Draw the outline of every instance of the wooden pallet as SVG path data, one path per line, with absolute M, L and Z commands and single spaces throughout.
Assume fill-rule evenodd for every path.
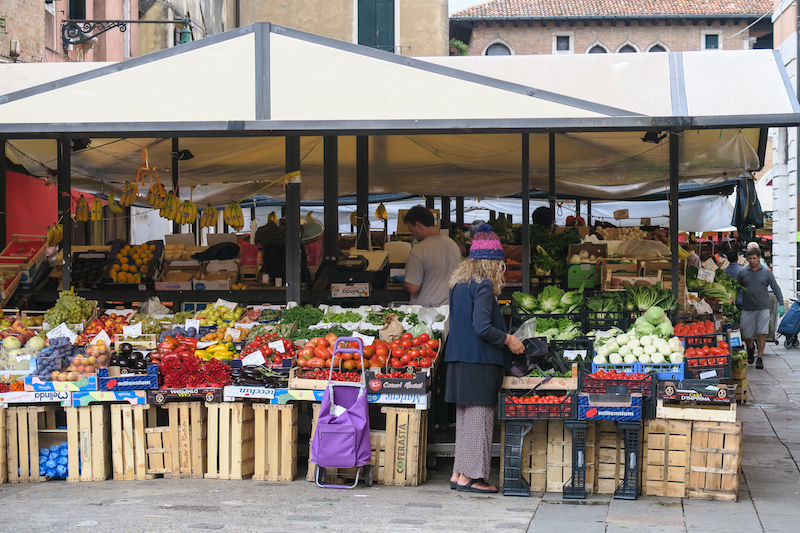
M 740 483 L 743 436 L 741 422 L 694 422 L 692 429 L 690 466 L 688 494 L 690 498 L 725 501 L 737 501 Z
M 692 421 L 682 421 L 654 419 L 646 421 L 644 425 L 643 456 L 642 460 L 643 474 L 643 495 L 686 498 L 689 479 L 690 452 L 692 433 Z
M 275 405 L 260 403 L 255 403 L 251 405 L 254 411 L 255 421 L 254 431 L 255 437 L 253 479 L 275 481 L 292 481 L 297 473 L 297 466 L 298 406 L 294 404 Z M 318 412 L 318 404 L 315 404 L 316 412 Z M 315 415 L 314 422 L 315 428 L 317 419 Z
M 207 412 L 203 402 L 177 402 L 167 404 L 169 422 L 168 426 L 147 427 L 145 431 L 148 440 L 147 455 L 147 474 L 178 478 L 203 478 L 206 470 Z
M 521 475 L 532 492 L 562 492 L 564 484 L 568 482 L 572 476 L 572 435 L 564 426 L 564 422 L 560 420 L 532 420 L 533 427 L 523 440 L 521 467 Z M 593 491 L 595 486 L 596 452 L 596 424 L 588 421 L 585 463 L 586 470 L 585 485 L 587 492 Z M 501 450 L 504 450 L 505 428 L 501 424 Z M 504 458 L 501 456 L 500 483 L 503 484 Z
M 73 482 L 80 481 L 105 481 L 111 474 L 111 455 L 109 451 L 110 437 L 109 410 L 107 405 L 100 404 L 77 407 L 66 407 L 68 454 L 68 474 L 67 481 Z
M 617 427 L 614 421 L 597 421 L 595 437 L 596 463 L 594 481 L 594 491 L 603 494 L 613 494 L 618 488 L 624 477 L 625 457 L 623 434 Z
M 48 480 L 45 476 L 40 476 L 39 451 L 42 447 L 65 441 L 67 436 L 67 429 L 57 429 L 56 420 L 56 414 L 57 406 L 49 405 L 41 405 L 26 407 L 10 407 L 6 409 L 7 460 L 8 476 L 8 482 L 19 483 L 39 482 Z
M 386 427 L 383 483 L 388 485 L 411 486 L 417 486 L 427 481 L 427 411 L 419 410 L 412 407 L 387 407 L 381 407 L 381 412 L 386 414 Z
M 254 473 L 255 443 L 254 412 L 252 404 L 240 402 L 232 403 L 205 403 L 208 412 L 207 465 L 206 478 L 239 480 L 251 477 Z
M 715 422 L 736 422 L 736 402 L 732 403 L 728 406 L 721 406 L 697 404 L 691 404 L 673 405 L 664 403 L 663 399 L 658 399 L 657 403 L 656 418 L 662 419 L 704 421 Z
M 164 448 L 161 433 L 146 433 L 146 428 L 156 426 L 156 408 L 148 405 L 112 404 L 110 408 L 111 422 L 111 440 L 113 480 L 137 480 L 154 479 L 154 474 L 148 474 L 148 447 L 160 449 Z M 158 469 L 164 470 L 163 456 L 160 463 L 155 465 Z

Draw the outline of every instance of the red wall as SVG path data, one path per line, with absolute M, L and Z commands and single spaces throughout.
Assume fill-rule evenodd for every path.
M 42 180 L 14 172 L 8 171 L 6 183 L 7 205 L 7 226 L 6 237 L 8 242 L 13 234 L 46 235 L 48 226 L 53 226 L 57 218 L 57 187 L 46 183 Z

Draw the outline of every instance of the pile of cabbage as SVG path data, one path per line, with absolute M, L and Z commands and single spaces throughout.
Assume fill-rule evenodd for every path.
M 607 335 L 598 336 L 595 341 L 595 356 L 593 360 L 594 364 L 630 364 L 634 363 L 653 364 L 679 364 L 683 362 L 684 347 L 678 337 L 673 336 L 673 327 L 664 310 L 657 306 L 653 306 L 645 312 L 643 316 L 638 318 L 631 329 L 627 332 L 617 329 L 609 331 Z

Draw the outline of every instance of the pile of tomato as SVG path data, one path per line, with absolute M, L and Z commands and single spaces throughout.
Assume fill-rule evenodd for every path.
M 682 339 L 686 346 L 694 346 L 706 344 L 709 340 L 709 335 L 713 340 L 715 333 L 715 326 L 714 322 L 708 320 L 694 322 L 687 324 L 680 323 L 674 326 L 674 335 Z
M 298 378 L 307 379 L 328 380 L 329 376 L 329 370 L 325 370 L 316 368 L 307 370 L 300 371 L 297 375 Z M 332 381 L 343 381 L 356 382 L 361 381 L 361 373 L 357 372 L 347 372 L 335 370 L 332 376 Z
M 643 380 L 651 376 L 646 373 L 634 372 L 636 373 L 627 373 L 614 370 L 600 370 L 596 372 L 588 374 L 587 377 L 594 379 L 621 380 Z
M 728 364 L 730 360 L 730 348 L 727 342 L 721 341 L 714 347 L 706 345 L 686 348 L 684 356 L 689 366 L 724 365 Z
M 262 353 L 266 361 L 278 365 L 282 364 L 282 359 L 292 359 L 300 348 L 291 341 L 274 334 L 267 334 L 262 336 L 258 336 L 254 339 L 246 344 L 239 355 L 242 359 L 248 355 L 257 351 Z M 280 341 L 283 345 L 283 351 L 271 347 L 268 345 L 276 341 Z
M 547 396 L 533 395 L 530 396 L 506 396 L 505 400 L 506 403 L 521 404 L 558 404 L 571 403 L 571 395 L 564 396 L 546 395 Z
M 375 377 L 379 378 L 388 379 L 413 379 L 416 375 L 405 372 L 397 371 L 389 372 L 376 374 Z
M 391 356 L 388 361 L 388 366 L 394 368 L 400 368 L 408 366 L 423 368 L 431 367 L 436 358 L 439 347 L 439 341 L 435 339 L 430 339 L 429 335 L 425 334 L 415 337 L 410 333 L 404 333 L 401 338 L 392 342 L 390 346 L 391 350 Z

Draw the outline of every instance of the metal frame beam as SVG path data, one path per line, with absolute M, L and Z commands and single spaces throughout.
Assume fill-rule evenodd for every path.
M 301 250 L 302 242 L 301 238 L 302 228 L 300 222 L 300 209 L 301 181 L 299 176 L 287 181 L 285 186 L 286 202 L 286 270 L 286 302 L 294 301 L 300 305 L 301 273 Z M 288 173 L 300 170 L 301 157 L 300 152 L 300 137 L 293 136 L 286 137 L 285 156 L 285 172 Z

